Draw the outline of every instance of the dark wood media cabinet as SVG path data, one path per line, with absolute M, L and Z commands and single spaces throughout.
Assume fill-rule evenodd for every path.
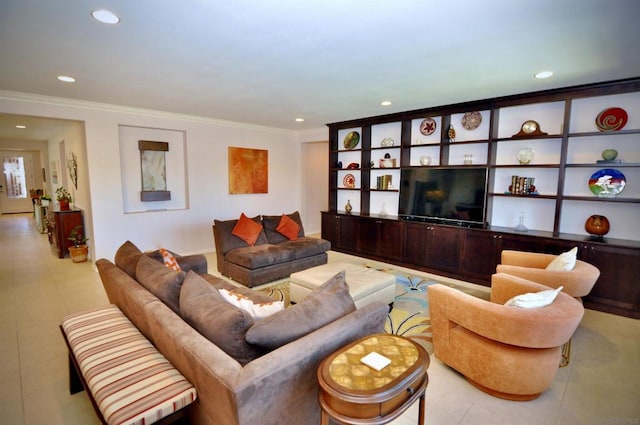
M 482 229 L 435 223 L 406 221 L 394 216 L 383 217 L 373 214 L 348 214 L 332 212 L 322 212 L 322 237 L 330 241 L 333 250 L 487 286 L 499 263 L 502 250 L 508 249 L 557 254 L 578 246 L 578 259 L 591 263 L 600 269 L 601 275 L 590 294 L 584 298 L 584 306 L 591 309 L 638 319 L 640 314 L 640 242 L 607 238 L 595 240 L 583 235 L 561 234 L 555 236 L 550 232 L 537 231 L 517 232 L 510 228 L 488 226 Z

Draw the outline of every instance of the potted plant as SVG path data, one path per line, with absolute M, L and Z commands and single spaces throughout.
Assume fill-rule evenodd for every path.
M 61 186 L 56 189 L 56 197 L 58 202 L 60 206 L 60 211 L 65 211 L 70 209 L 70 203 L 72 202 L 72 198 L 71 194 L 67 191 L 67 189 L 62 186 Z
M 82 226 L 78 225 L 73 227 L 72 231 L 67 239 L 73 242 L 73 245 L 68 248 L 71 258 L 73 262 L 83 262 L 87 261 L 88 255 L 88 247 L 85 242 L 89 240 L 85 236 L 82 230 Z
M 40 197 L 40 201 L 42 206 L 49 206 L 50 200 L 51 202 L 51 197 L 48 196 L 48 195 L 44 195 Z

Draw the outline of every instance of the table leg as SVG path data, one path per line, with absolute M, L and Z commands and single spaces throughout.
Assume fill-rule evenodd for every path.
M 321 409 L 321 425 L 329 425 L 329 418 L 325 411 Z
M 419 412 L 418 425 L 424 425 L 425 413 L 425 393 L 423 393 L 419 401 Z

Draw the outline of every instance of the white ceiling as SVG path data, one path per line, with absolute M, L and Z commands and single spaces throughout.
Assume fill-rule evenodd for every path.
M 0 89 L 145 108 L 288 129 L 322 128 L 326 123 L 518 93 L 640 76 L 640 0 L 231 0 L 1 0 L 0 5 Z M 105 7 L 120 16 L 121 22 L 113 27 L 93 21 L 90 11 Z M 554 77 L 535 81 L 533 73 L 552 69 Z M 60 83 L 55 76 L 63 74 L 77 78 L 74 84 Z M 388 108 L 379 105 L 386 98 L 394 103 Z M 0 117 L 0 128 L 6 126 L 6 117 Z M 303 124 L 293 121 L 298 116 L 305 118 Z

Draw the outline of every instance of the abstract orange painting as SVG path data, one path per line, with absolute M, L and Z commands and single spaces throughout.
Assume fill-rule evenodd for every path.
M 268 193 L 268 150 L 232 147 L 228 147 L 229 187 L 229 194 Z

